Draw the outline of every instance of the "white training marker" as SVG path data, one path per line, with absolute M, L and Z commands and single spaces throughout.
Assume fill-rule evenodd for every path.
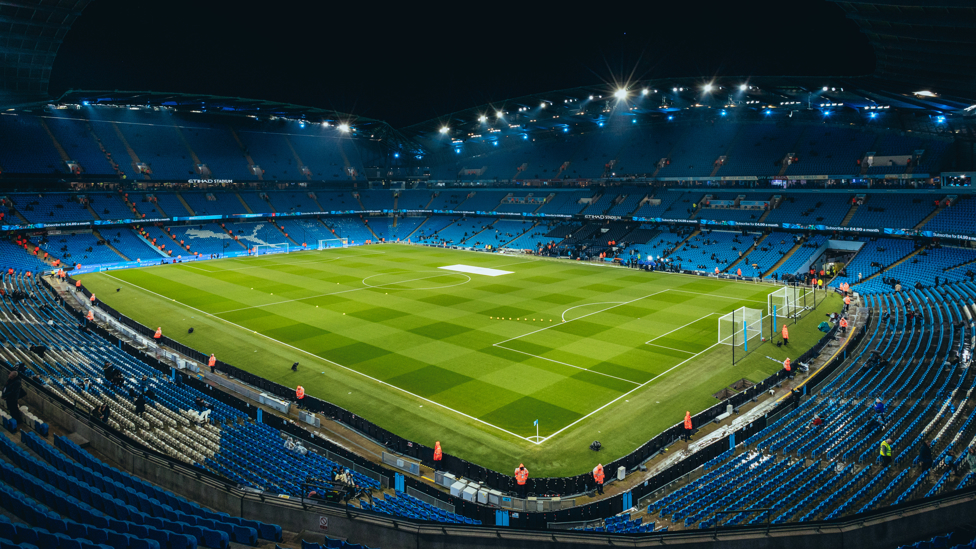
M 476 274 L 493 277 L 510 274 L 514 272 L 509 271 L 464 265 L 455 265 L 439 267 L 439 269 L 472 274 Z

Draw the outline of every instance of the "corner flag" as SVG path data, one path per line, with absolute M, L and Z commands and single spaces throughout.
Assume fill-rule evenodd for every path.
M 535 420 L 533 425 L 536 426 L 538 426 L 538 419 Z

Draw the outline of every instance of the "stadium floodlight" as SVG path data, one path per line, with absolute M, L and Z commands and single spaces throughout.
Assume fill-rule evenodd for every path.
M 628 94 L 627 90 L 623 88 L 619 88 L 614 92 L 614 96 L 618 99 L 622 99 L 626 98 Z
M 543 101 L 540 105 L 540 109 L 542 109 L 546 108 L 547 105 L 545 101 Z
M 482 115 L 479 117 L 479 121 L 483 123 L 487 121 L 487 117 L 486 115 Z
M 928 90 L 923 90 L 919 91 L 913 92 L 913 96 L 914 95 L 922 97 L 935 97 L 938 95 L 933 92 Z M 87 103 L 82 103 L 85 104 Z
M 449 127 L 447 126 L 443 126 L 439 129 L 440 133 L 445 134 L 449 132 Z
M 339 123 L 338 128 L 341 132 L 346 133 L 350 131 L 350 126 L 346 123 Z
M 651 92 L 650 91 L 648 88 L 644 88 L 641 93 L 643 94 L 641 95 L 647 95 Z
M 497 118 L 502 118 L 504 114 L 502 111 L 496 111 L 496 113 L 495 113 Z
M 739 87 L 740 91 L 747 91 L 748 89 L 748 85 L 744 84 L 741 84 Z
M 714 86 L 710 83 L 708 83 L 703 85 L 703 91 L 707 93 L 708 92 L 712 91 L 713 87 Z
M 762 323 L 763 315 L 761 310 L 742 307 L 719 318 L 719 324 L 718 343 L 728 345 L 748 348 L 748 342 L 762 334 Z
M 828 91 L 828 87 L 826 86 L 825 85 L 822 89 L 823 93 L 824 92 Z
M 678 92 L 678 88 L 676 87 L 675 87 L 671 90 L 674 92 Z

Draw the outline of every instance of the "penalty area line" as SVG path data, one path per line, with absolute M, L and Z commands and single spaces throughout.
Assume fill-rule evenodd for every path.
M 242 326 L 209 313 L 147 289 L 135 284 L 118 278 L 106 273 L 102 273 L 109 277 L 166 300 L 170 300 L 188 308 L 250 333 L 257 335 L 277 344 L 291 349 L 316 359 L 322 360 L 326 362 L 375 382 L 381 385 L 388 387 L 466 418 L 505 433 L 521 440 L 538 445 L 543 441 L 533 441 L 528 437 L 524 437 L 502 428 L 434 401 L 411 392 L 373 377 L 323 357 L 314 354 L 289 344 L 282 342 L 264 334 L 250 330 Z
M 716 343 L 700 352 L 695 354 L 642 384 L 621 395 L 569 424 L 539 441 L 537 444 L 541 444 L 582 421 L 597 413 L 627 396 L 642 388 L 695 358 L 702 354 L 707 352 L 720 344 Z

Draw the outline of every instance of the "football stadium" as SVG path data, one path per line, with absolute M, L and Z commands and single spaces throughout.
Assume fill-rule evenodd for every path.
M 971 367 L 976 338 L 976 85 L 975 8 L 967 2 L 822 2 L 859 30 L 875 55 L 875 70 L 859 76 L 658 76 L 529 93 L 398 126 L 359 114 L 258 98 L 196 93 L 173 78 L 174 91 L 120 91 L 109 77 L 102 89 L 49 91 L 55 59 L 72 26 L 99 11 L 86 0 L 17 0 L 0 4 L 0 369 L 0 549 L 223 549 L 246 546 L 281 549 L 433 547 L 976 547 L 976 375 Z

